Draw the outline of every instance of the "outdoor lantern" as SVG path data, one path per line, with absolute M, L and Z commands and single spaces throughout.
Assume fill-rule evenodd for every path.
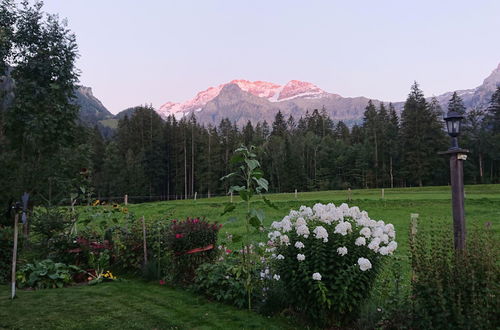
M 445 120 L 448 134 L 452 137 L 452 145 L 450 149 L 459 149 L 457 139 L 457 137 L 460 133 L 461 122 L 464 117 L 458 113 L 454 111 L 450 111 L 444 119 Z

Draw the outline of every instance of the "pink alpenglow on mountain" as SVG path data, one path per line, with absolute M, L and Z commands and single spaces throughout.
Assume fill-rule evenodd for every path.
M 161 106 L 158 112 L 164 118 L 170 115 L 174 115 L 178 119 L 182 118 L 188 113 L 201 111 L 206 104 L 218 96 L 221 90 L 226 86 L 231 84 L 235 84 L 242 90 L 260 98 L 266 99 L 271 102 L 279 102 L 289 100 L 296 98 L 308 98 L 325 96 L 328 94 L 313 84 L 296 80 L 292 80 L 285 85 L 279 85 L 274 83 L 262 81 L 234 80 L 230 82 L 216 87 L 211 87 L 204 91 L 200 92 L 192 99 L 182 103 L 167 102 Z

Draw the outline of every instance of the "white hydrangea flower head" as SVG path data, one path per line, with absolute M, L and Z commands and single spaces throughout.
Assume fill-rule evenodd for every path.
M 348 249 L 344 246 L 345 247 L 340 247 L 337 249 L 337 253 L 342 256 L 346 255 L 348 253 Z
M 341 221 L 336 225 L 334 233 L 337 233 L 342 235 L 343 236 L 347 235 L 348 233 L 348 232 L 352 231 L 352 226 L 350 222 L 345 221 Z
M 310 233 L 309 228 L 308 229 L 307 225 L 302 225 L 298 227 L 297 226 L 296 232 L 298 236 L 303 236 L 307 239 Z
M 367 238 L 371 237 L 371 232 L 370 228 L 366 227 L 363 227 L 360 231 L 360 235 L 365 236 Z
M 299 217 L 299 219 L 298 217 L 295 223 L 295 225 L 297 228 L 304 225 L 307 225 L 306 221 L 303 217 Z
M 273 276 L 273 278 L 274 280 L 279 281 L 280 279 L 280 275 L 276 274 Z
M 290 240 L 288 236 L 286 235 L 281 235 L 280 238 L 280 244 L 284 245 L 288 245 L 290 244 Z
M 303 254 L 297 254 L 297 259 L 298 261 L 302 261 L 305 260 L 305 255 Z
M 313 280 L 321 281 L 322 277 L 320 273 L 316 272 L 312 275 Z
M 278 254 L 276 257 L 277 260 L 283 260 L 285 258 L 282 254 Z
M 281 222 L 281 228 L 283 232 L 288 232 L 292 231 L 292 222 L 291 222 L 289 217 L 287 215 Z
M 294 246 L 298 249 L 301 249 L 305 247 L 305 246 L 301 241 L 297 241 Z
M 328 242 L 328 233 L 326 229 L 322 226 L 317 226 L 313 231 L 314 235 L 315 233 L 315 238 L 319 239 L 323 239 L 323 242 Z
M 355 244 L 357 246 L 362 246 L 366 245 L 366 238 L 362 236 L 356 239 Z
M 371 263 L 368 259 L 362 257 L 358 259 L 358 264 L 360 268 L 361 271 L 364 271 L 368 270 L 372 268 L 372 264 Z

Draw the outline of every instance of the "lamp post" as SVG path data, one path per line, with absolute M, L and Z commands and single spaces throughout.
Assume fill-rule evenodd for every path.
M 466 232 L 465 223 L 464 198 L 463 164 L 463 162 L 467 157 L 468 150 L 459 148 L 457 137 L 459 136 L 461 127 L 461 122 L 464 117 L 458 113 L 451 110 L 444 119 L 446 123 L 447 131 L 451 138 L 451 146 L 448 150 L 439 154 L 446 154 L 450 155 L 450 169 L 452 196 L 452 206 L 454 235 L 454 245 L 456 250 L 461 250 L 465 249 L 465 236 Z

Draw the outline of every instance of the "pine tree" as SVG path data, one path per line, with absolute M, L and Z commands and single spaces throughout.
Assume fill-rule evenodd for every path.
M 449 112 L 453 111 L 463 115 L 465 114 L 466 109 L 463 103 L 463 100 L 458 96 L 457 92 L 454 92 L 448 103 L 448 110 Z
M 272 130 L 271 135 L 274 136 L 278 136 L 284 138 L 287 132 L 287 124 L 281 111 L 278 111 L 278 112 L 275 117 L 274 121 L 272 125 Z
M 405 103 L 403 111 L 401 115 L 401 135 L 403 151 L 404 171 L 404 175 L 408 178 L 407 183 L 411 185 L 415 184 L 422 187 L 424 183 L 435 184 L 443 182 L 434 181 L 435 179 L 442 180 L 444 176 L 439 173 L 439 170 L 446 167 L 438 157 L 437 152 L 443 149 L 444 136 L 443 125 L 438 118 L 439 108 L 429 106 L 424 97 L 416 82 L 412 85 L 410 93 Z

